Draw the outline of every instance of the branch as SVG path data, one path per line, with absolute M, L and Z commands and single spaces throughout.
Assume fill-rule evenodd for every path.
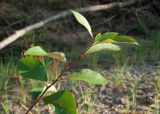
M 31 31 L 39 28 L 44 26 L 46 24 L 52 21 L 58 20 L 58 19 L 66 17 L 66 16 L 71 14 L 70 10 L 65 10 L 67 11 L 64 11 L 48 18 L 39 22 L 36 23 L 28 26 L 20 30 L 15 31 L 15 33 L 1 41 L 0 44 L 0 50 L 4 48 L 5 47 L 18 39 L 27 33 Z M 136 3 L 137 0 L 128 0 L 130 1 L 122 2 L 115 2 L 107 4 L 102 5 L 98 5 L 92 6 L 76 9 L 77 11 L 82 12 L 97 11 L 102 10 L 106 10 L 117 7 L 125 7 L 133 4 Z
M 66 65 L 64 69 L 60 74 L 50 85 L 45 88 L 45 89 L 40 95 L 34 102 L 31 106 L 26 112 L 25 114 L 28 114 L 35 106 L 41 99 L 45 93 L 46 93 L 48 89 L 61 79 L 61 78 L 65 72 L 69 71 L 72 67 L 72 66 L 78 62 L 78 60 L 80 60 L 85 54 L 93 44 L 93 42 L 91 42 L 91 43 L 85 51 L 83 52 L 75 59 L 69 64 L 67 66 Z

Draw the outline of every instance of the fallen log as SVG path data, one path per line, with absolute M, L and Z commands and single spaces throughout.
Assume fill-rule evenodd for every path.
M 71 14 L 70 10 L 65 10 L 67 11 L 64 11 L 48 18 L 46 18 L 46 19 L 36 23 L 28 26 L 22 29 L 15 31 L 14 34 L 11 35 L 0 42 L 0 50 L 2 49 L 13 42 L 25 35 L 27 33 L 34 30 L 44 26 L 46 24 L 52 21 L 58 20 L 58 19 L 66 17 L 66 16 Z M 73 9 L 80 12 L 82 13 L 85 12 L 90 12 L 102 10 L 106 10 L 117 7 L 125 7 L 133 4 L 137 2 L 135 1 L 139 1 L 137 0 L 128 0 L 130 1 L 120 2 L 115 2 L 107 4 L 102 5 L 98 5 L 92 6 L 76 9 Z

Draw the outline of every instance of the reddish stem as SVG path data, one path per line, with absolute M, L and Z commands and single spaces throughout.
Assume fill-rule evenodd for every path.
M 92 45 L 92 42 L 91 45 L 82 53 L 68 65 L 67 65 L 57 78 L 57 79 L 53 81 L 50 85 L 45 88 L 45 89 L 40 95 L 34 102 L 26 112 L 25 114 L 28 114 L 33 108 L 41 99 L 43 96 L 51 86 L 53 86 L 56 82 L 60 80 L 61 76 L 63 76 L 63 74 L 71 69 L 73 65 L 75 65 L 78 61 L 78 60 L 82 58 L 88 50 Z

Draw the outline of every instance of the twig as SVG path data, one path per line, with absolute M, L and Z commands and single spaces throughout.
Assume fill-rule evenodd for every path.
M 54 21 L 58 19 L 63 18 L 66 16 L 71 14 L 70 11 L 71 10 L 68 10 L 64 11 L 48 18 L 39 22 L 36 23 L 28 26 L 20 30 L 15 31 L 15 33 L 1 41 L 0 44 L 0 50 L 4 48 L 5 47 L 18 39 L 27 33 L 31 31 L 39 28 L 44 26 L 46 24 L 52 21 Z M 130 1 L 122 2 L 115 2 L 107 4 L 102 5 L 98 5 L 92 6 L 76 9 L 77 10 L 80 12 L 89 12 L 102 10 L 106 10 L 117 7 L 123 7 L 131 5 L 135 3 L 136 3 L 137 0 L 128 0 Z
M 59 81 L 64 74 L 65 72 L 69 71 L 72 67 L 72 66 L 78 62 L 78 60 L 82 58 L 88 50 L 93 44 L 92 42 L 84 52 L 83 52 L 75 59 L 69 64 L 67 65 L 57 78 L 58 79 L 56 79 L 49 85 L 45 88 L 45 89 L 34 102 L 31 106 L 26 112 L 25 114 L 28 114 L 33 108 L 41 99 L 45 93 L 46 93 L 48 89 L 54 85 L 55 83 Z

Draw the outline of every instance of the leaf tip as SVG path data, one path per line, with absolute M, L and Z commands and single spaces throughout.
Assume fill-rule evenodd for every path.
M 137 42 L 133 43 L 136 45 L 139 45 L 139 43 Z

